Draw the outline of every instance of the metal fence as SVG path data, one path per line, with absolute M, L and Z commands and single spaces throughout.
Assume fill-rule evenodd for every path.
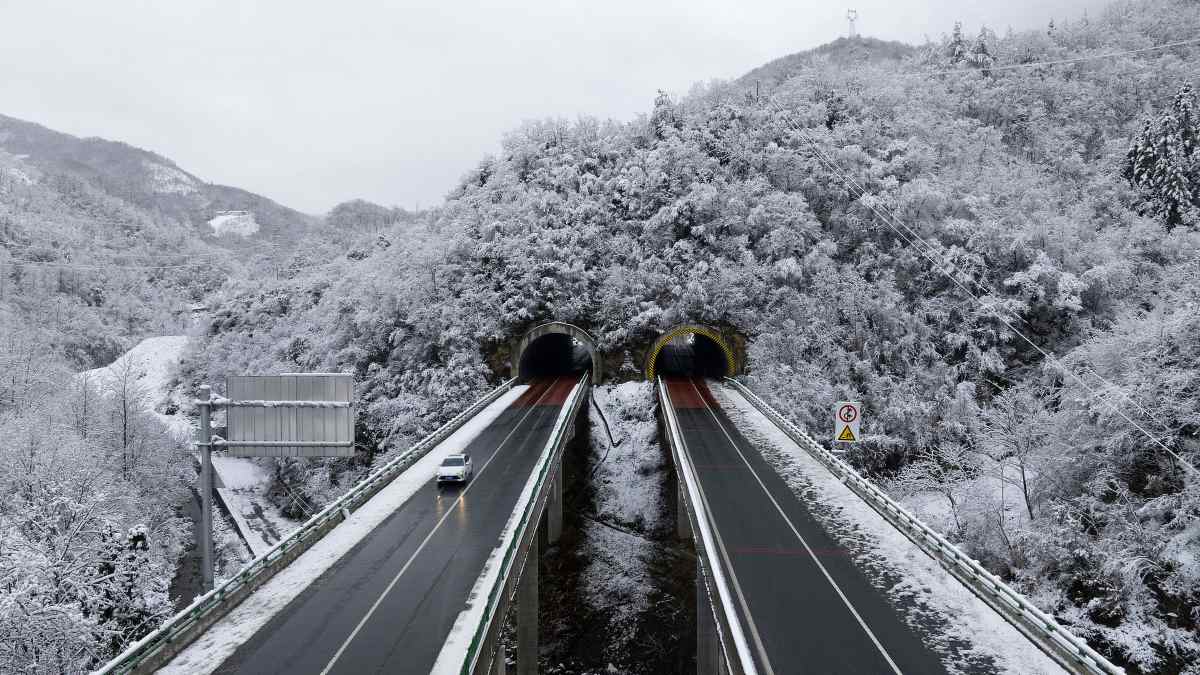
M 246 564 L 239 572 L 211 591 L 201 596 L 150 634 L 129 647 L 118 657 L 97 671 L 97 675 L 121 674 L 146 671 L 162 665 L 194 640 L 205 629 L 230 611 L 255 588 L 263 584 L 381 489 L 513 386 L 515 379 L 509 379 L 416 444 L 408 451 L 376 470 L 307 521 L 261 556 Z
M 736 388 L 746 399 L 800 446 L 822 463 L 862 499 L 926 552 L 1050 656 L 1072 672 L 1092 674 L 1115 675 L 1124 674 L 1123 670 L 1092 649 L 1084 640 L 1059 625 L 1056 620 L 969 557 L 937 532 L 923 523 L 883 491 L 861 475 L 851 466 L 813 439 L 800 427 L 784 417 L 740 382 L 726 377 L 725 382 Z

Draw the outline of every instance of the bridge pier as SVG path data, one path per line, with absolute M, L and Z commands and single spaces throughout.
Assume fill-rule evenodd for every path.
M 728 672 L 721 654 L 721 647 L 711 601 L 704 578 L 702 566 L 698 559 L 696 578 L 696 616 L 697 634 L 696 671 L 697 675 L 724 675 Z
M 563 511 L 563 485 L 562 460 L 560 460 L 558 470 L 549 488 L 550 492 L 546 503 L 547 541 L 551 545 L 558 542 L 562 534 Z
M 517 629 L 517 675 L 538 675 L 538 617 L 539 613 L 538 572 L 539 554 L 537 537 L 533 537 L 518 588 Z

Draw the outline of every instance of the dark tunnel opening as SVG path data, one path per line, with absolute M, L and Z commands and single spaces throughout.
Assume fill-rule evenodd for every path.
M 719 378 L 728 374 L 728 362 L 724 351 L 718 343 L 707 336 L 695 333 L 687 333 L 674 339 L 662 348 L 656 359 L 655 373 L 664 376 L 701 377 Z
M 519 366 L 519 377 L 523 382 L 534 378 L 570 375 L 581 375 L 592 367 L 591 354 L 577 339 L 563 333 L 548 333 L 535 339 L 527 345 L 521 355 Z

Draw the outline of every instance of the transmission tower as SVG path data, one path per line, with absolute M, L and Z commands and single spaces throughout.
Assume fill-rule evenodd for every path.
M 856 25 L 856 21 L 858 17 L 858 12 L 853 9 L 848 9 L 846 15 L 849 25 L 849 32 L 848 37 L 852 39 L 857 37 Z

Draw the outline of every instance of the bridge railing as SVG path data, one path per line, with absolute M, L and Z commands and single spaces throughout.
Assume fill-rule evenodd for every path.
M 520 517 L 504 549 L 495 582 L 489 590 L 481 620 L 475 627 L 460 670 L 463 675 L 493 672 L 491 662 L 497 657 L 505 611 L 512 601 L 525 566 L 529 564 L 538 565 L 537 559 L 529 559 L 530 547 L 538 533 L 538 525 L 549 496 L 547 485 L 561 469 L 561 458 L 569 441 L 574 437 L 575 421 L 579 411 L 589 397 L 590 374 L 585 374 L 573 389 L 544 448 L 543 453 L 536 467 L 529 498 L 524 500 Z
M 336 525 L 341 522 L 389 483 L 512 387 L 516 379 L 509 379 L 414 445 L 407 451 L 373 472 L 308 520 L 262 555 L 246 564 L 241 570 L 211 591 L 199 597 L 185 609 L 169 619 L 157 629 L 129 647 L 120 655 L 97 671 L 97 675 L 149 672 L 163 665 L 186 647 L 210 626 L 230 611 L 254 590 L 274 576 Z
M 1091 648 L 1083 639 L 1064 628 L 1054 619 L 920 520 L 843 460 L 817 442 L 800 427 L 783 416 L 743 384 L 731 378 L 725 378 L 725 382 L 737 389 L 745 398 L 802 448 L 812 455 L 869 505 L 926 552 L 1044 651 L 1071 672 L 1101 675 L 1119 675 L 1125 672 Z
M 747 637 L 734 604 L 734 596 L 724 572 L 725 567 L 718 552 L 719 547 L 715 540 L 716 527 L 704 496 L 698 474 L 683 441 L 683 435 L 665 381 L 660 376 L 655 380 L 666 432 L 665 436 L 675 467 L 680 489 L 687 495 L 682 501 L 693 533 L 697 556 L 700 564 L 704 587 L 709 596 L 721 649 L 721 656 L 730 675 L 756 675 L 758 671 Z

